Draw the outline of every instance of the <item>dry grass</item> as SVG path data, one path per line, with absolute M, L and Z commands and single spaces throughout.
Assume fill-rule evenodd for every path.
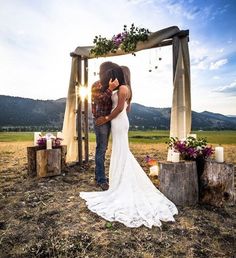
M 94 164 L 92 160 L 89 165 L 81 168 L 75 166 L 70 168 L 62 175 L 57 177 L 41 179 L 27 177 L 26 148 L 30 143 L 24 142 L 20 143 L 0 143 L 0 257 L 138 257 L 150 258 L 155 257 L 234 257 L 235 253 L 234 245 L 236 238 L 235 234 L 236 222 L 236 207 L 215 208 L 210 206 L 179 207 L 179 214 L 176 218 L 176 223 L 163 223 L 162 228 L 154 228 L 150 229 L 143 227 L 132 229 L 116 222 L 110 224 L 95 214 L 89 211 L 79 196 L 79 191 L 92 191 L 98 190 L 94 184 Z M 147 154 L 162 161 L 166 156 L 166 144 L 131 144 L 131 149 L 143 168 L 147 171 L 144 159 Z M 236 163 L 236 146 L 225 145 L 226 155 L 226 162 Z M 90 147 L 92 158 L 94 153 L 94 143 Z M 109 160 L 110 149 L 107 157 Z M 106 166 L 110 165 L 107 160 Z

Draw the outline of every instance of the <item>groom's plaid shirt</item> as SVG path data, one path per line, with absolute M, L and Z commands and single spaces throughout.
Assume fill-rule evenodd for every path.
M 104 92 L 101 91 L 101 89 L 102 85 L 101 85 L 100 81 L 96 81 L 92 86 L 91 92 L 92 110 L 92 111 L 94 118 L 97 118 L 101 116 L 106 116 L 110 114 L 112 109 L 112 99 L 111 101 L 112 91 L 109 89 L 108 89 Z

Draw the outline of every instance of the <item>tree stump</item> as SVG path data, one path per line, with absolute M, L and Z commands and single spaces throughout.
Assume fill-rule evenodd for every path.
M 45 177 L 59 175 L 61 174 L 61 149 L 43 149 L 45 150 L 41 150 L 37 151 L 36 155 L 37 167 L 37 176 L 40 177 Z
M 28 170 L 28 175 L 32 177 L 36 177 L 37 176 L 36 165 L 36 155 L 37 151 L 41 150 L 45 150 L 45 147 L 39 146 L 33 146 L 31 147 L 27 147 L 27 152 Z M 61 151 L 61 169 L 63 172 L 66 168 L 66 162 L 67 146 L 65 145 L 61 145 L 57 147 L 52 148 L 55 149 L 60 149 Z
M 182 161 L 177 163 L 173 163 L 165 161 L 160 163 L 160 170 L 159 174 L 160 184 L 160 191 L 170 200 L 177 205 L 184 206 L 190 206 L 196 204 L 198 201 L 198 181 L 196 163 L 195 161 Z
M 226 205 L 234 205 L 235 201 L 234 182 L 234 168 L 233 164 L 221 163 L 214 161 L 206 161 L 203 173 L 201 177 L 201 182 L 202 188 L 201 186 L 200 202 L 203 203 L 208 204 L 219 207 Z
M 38 146 L 33 146 L 31 147 L 27 147 L 27 157 L 28 163 L 27 161 L 28 169 L 28 175 L 32 177 L 33 177 L 37 176 L 36 167 L 36 153 L 39 149 L 40 150 L 44 149 L 44 147 Z

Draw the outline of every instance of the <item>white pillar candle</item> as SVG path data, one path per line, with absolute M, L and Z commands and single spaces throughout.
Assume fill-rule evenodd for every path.
M 47 149 L 52 149 L 52 139 L 47 139 L 47 141 L 46 145 Z
M 223 147 L 215 147 L 215 158 L 217 162 L 224 162 L 224 151 Z
M 34 146 L 35 146 L 39 145 L 37 144 L 37 140 L 40 138 L 41 134 L 41 132 L 34 132 Z
M 173 150 L 172 149 L 168 149 L 167 160 L 168 161 L 172 162 L 170 161 L 172 161 L 172 156 Z
M 148 175 L 153 176 L 158 176 L 159 172 L 159 166 L 157 165 L 153 165 L 155 166 L 151 166 L 150 169 L 150 174 Z
M 172 162 L 179 162 L 180 160 L 180 153 L 176 152 L 173 152 L 172 155 Z
M 62 140 L 63 137 L 62 132 L 57 132 L 57 138 L 61 138 Z

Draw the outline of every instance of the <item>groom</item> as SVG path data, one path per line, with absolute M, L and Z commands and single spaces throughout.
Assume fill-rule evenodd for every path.
M 112 91 L 118 86 L 114 83 L 110 83 L 104 80 L 106 72 L 107 71 L 118 66 L 117 64 L 110 62 L 105 62 L 100 65 L 100 70 L 99 74 L 100 78 L 100 81 L 96 81 L 92 86 L 91 93 L 92 112 L 94 120 L 94 129 L 96 137 L 96 141 L 95 164 L 95 178 L 97 185 L 101 187 L 102 190 L 108 190 L 109 186 L 108 181 L 105 174 L 105 168 L 104 164 L 105 160 L 105 156 L 108 144 L 111 126 L 110 122 L 104 124 L 100 126 L 95 125 L 95 121 L 98 117 L 110 115 L 112 108 L 112 100 L 111 102 Z M 105 89 L 107 85 L 108 89 Z

